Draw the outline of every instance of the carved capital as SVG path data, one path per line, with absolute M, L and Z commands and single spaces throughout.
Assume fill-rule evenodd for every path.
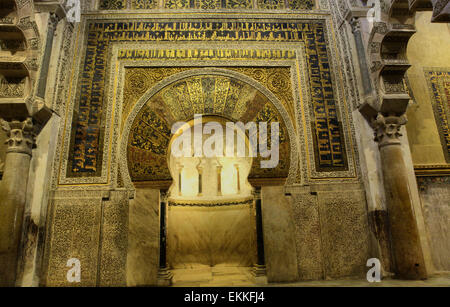
M 253 196 L 255 200 L 261 200 L 261 189 L 259 188 L 255 188 L 252 192 Z
M 385 116 L 383 114 L 379 113 L 376 118 L 376 119 L 372 121 L 372 126 L 375 132 L 375 139 L 379 144 L 380 147 L 390 145 L 396 145 L 400 144 L 400 138 L 402 135 L 400 132 L 401 126 L 406 125 L 407 121 L 406 115 L 397 116 L 393 115 Z
M 350 24 L 352 29 L 352 33 L 356 33 L 361 32 L 361 24 L 359 18 L 353 18 L 350 20 Z
M 59 21 L 60 21 L 60 19 L 58 15 L 54 13 L 50 13 L 49 19 L 48 22 L 49 30 L 55 31 Z
M 167 203 L 168 199 L 168 191 L 166 190 L 160 190 L 160 202 L 162 202 Z
M 29 118 L 24 121 L 13 120 L 8 122 L 2 119 L 0 121 L 1 128 L 5 131 L 7 135 L 7 139 L 5 143 L 8 145 L 7 152 L 23 153 L 31 155 L 33 147 L 35 143 L 35 137 L 36 135 L 33 123 L 31 118 Z

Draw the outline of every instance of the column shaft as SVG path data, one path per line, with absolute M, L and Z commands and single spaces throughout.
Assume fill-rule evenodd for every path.
M 388 145 L 380 148 L 384 182 L 388 208 L 388 212 L 392 241 L 393 253 L 395 261 L 396 273 L 399 277 L 409 279 L 419 279 L 426 278 L 426 273 L 416 220 L 413 209 L 413 205 L 408 185 L 407 173 L 403 158 L 402 150 L 400 145 Z
M 389 223 L 390 227 L 392 252 L 394 260 L 394 270 L 397 277 L 404 279 L 423 279 L 427 277 L 422 248 L 420 241 L 419 233 L 413 207 L 413 202 L 408 183 L 408 175 L 399 138 L 403 135 L 400 132 L 401 127 L 407 122 L 405 115 L 398 116 L 394 115 L 390 115 L 386 116 L 379 113 L 373 124 L 375 131 L 376 139 L 379 143 L 380 153 L 386 198 Z
M 8 147 L 5 160 L 5 164 L 3 176 L 0 186 L 0 286 L 14 286 L 16 279 L 18 262 L 19 248 L 21 239 L 23 219 L 26 198 L 28 178 L 31 156 L 31 149 L 34 141 L 32 120 L 30 119 L 23 122 L 17 121 L 8 122 L 1 120 L 2 127 L 7 133 L 8 137 L 7 141 Z

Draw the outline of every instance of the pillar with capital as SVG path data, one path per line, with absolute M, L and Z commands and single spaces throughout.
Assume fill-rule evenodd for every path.
M 157 275 L 157 286 L 171 286 L 172 284 L 173 274 L 168 270 L 167 265 L 167 254 L 166 256 L 167 248 L 167 219 L 168 199 L 168 195 L 167 191 L 160 191 L 160 248 L 159 267 Z
M 422 248 L 419 236 L 419 232 L 413 207 L 413 202 L 408 185 L 408 177 L 401 146 L 400 138 L 402 135 L 400 131 L 402 126 L 406 124 L 407 120 L 405 115 L 388 115 L 379 113 L 372 123 L 375 133 L 375 139 L 378 143 L 379 147 L 387 205 L 391 236 L 392 252 L 394 260 L 395 273 L 398 277 L 406 279 L 423 279 L 427 277 Z
M 7 134 L 7 147 L 3 177 L 0 186 L 0 194 L 2 197 L 0 203 L 0 286 L 14 286 L 17 272 L 17 261 L 21 236 L 23 218 L 26 199 L 26 194 L 30 162 L 35 139 L 34 127 L 31 117 L 23 121 L 16 120 L 6 121 L 1 119 L 1 127 Z

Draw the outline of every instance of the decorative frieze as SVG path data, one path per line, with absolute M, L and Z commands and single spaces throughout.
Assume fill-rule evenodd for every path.
M 3 77 L 0 76 L 0 98 L 18 98 L 23 97 L 25 92 L 26 78 L 18 77 L 11 78 L 11 77 L 7 78 Z
M 254 4 L 252 0 L 165 0 L 161 1 L 153 0 L 132 0 L 130 3 L 125 0 L 100 0 L 99 9 L 104 10 L 125 10 L 129 9 L 134 10 L 144 10 L 163 9 L 178 10 L 193 9 L 200 10 L 241 9 L 253 9 Z M 290 0 L 286 1 L 282 0 L 257 0 L 256 5 L 258 9 L 275 10 L 283 10 L 287 9 L 294 10 L 309 10 L 314 9 L 316 5 L 314 0 Z

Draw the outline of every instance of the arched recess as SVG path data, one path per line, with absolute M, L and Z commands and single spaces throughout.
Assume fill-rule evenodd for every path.
M 164 125 L 163 130 L 170 133 L 170 124 L 179 121 L 188 121 L 192 119 L 194 114 L 218 115 L 233 121 L 241 120 L 246 121 L 269 121 L 277 117 L 280 121 L 280 161 L 287 183 L 293 183 L 298 170 L 298 145 L 292 121 L 283 105 L 273 93 L 256 81 L 244 75 L 234 71 L 218 68 L 203 68 L 199 69 L 193 69 L 176 74 L 165 79 L 149 90 L 142 96 L 133 108 L 125 123 L 120 142 L 119 157 L 119 175 L 126 188 L 134 189 L 132 174 L 129 170 L 128 160 L 129 156 L 128 148 L 129 142 L 133 137 L 133 128 L 141 128 L 135 122 L 141 114 L 150 114 L 149 119 L 153 116 L 147 107 L 148 103 L 155 101 L 154 106 L 161 106 L 161 96 L 179 86 L 179 90 L 184 82 L 197 82 L 201 81 L 203 85 L 213 79 L 220 84 L 221 81 L 235 83 L 235 87 L 231 90 L 235 96 L 240 94 L 239 88 L 243 95 L 256 95 L 252 105 L 260 108 L 259 113 L 252 116 L 250 111 L 232 112 L 218 112 L 213 109 L 212 111 L 198 105 L 198 109 L 192 108 L 189 114 L 174 116 L 168 113 L 174 113 L 178 111 L 173 109 L 169 112 L 170 106 L 155 109 L 161 116 L 156 117 L 154 124 L 159 125 Z M 152 150 L 159 153 L 159 158 L 164 169 L 167 159 L 164 145 Z M 281 155 L 283 151 L 283 137 L 285 146 L 287 144 L 288 161 L 287 165 L 281 164 L 286 162 Z M 267 169 L 269 175 L 265 177 L 270 179 L 270 174 L 273 170 Z M 254 159 L 254 165 L 259 165 L 258 159 Z M 244 109 L 251 106 L 244 103 Z M 242 104 L 243 99 L 236 101 Z M 252 89 L 253 93 L 247 92 Z

